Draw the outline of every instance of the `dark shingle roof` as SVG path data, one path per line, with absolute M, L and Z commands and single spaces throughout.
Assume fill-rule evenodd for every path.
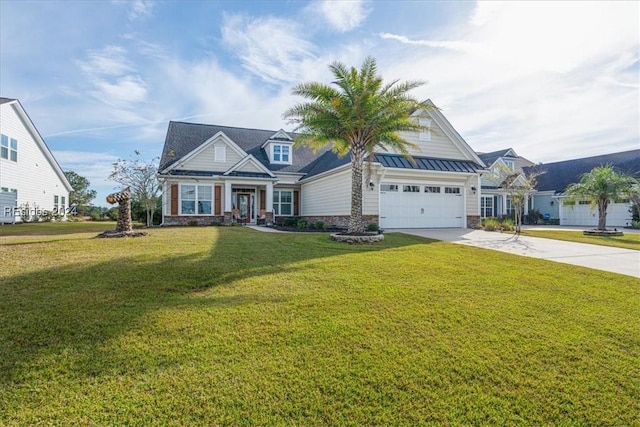
M 508 149 L 503 149 L 501 150 L 488 153 L 476 153 L 481 160 L 486 164 L 484 165 L 491 166 L 498 158 L 502 157 L 505 157 L 508 152 L 513 150 L 510 148 L 506 148 Z
M 554 190 L 558 192 L 563 192 L 567 186 L 580 180 L 581 175 L 590 172 L 593 168 L 607 164 L 611 164 L 617 171 L 632 175 L 637 178 L 640 177 L 640 149 L 591 157 L 544 164 L 525 168 L 525 172 L 536 171 L 542 173 L 537 178 L 537 191 L 544 191 Z
M 310 148 L 303 146 L 294 146 L 292 156 L 292 165 L 280 164 L 271 164 L 265 151 L 260 146 L 278 131 L 251 129 L 223 126 L 178 122 L 170 121 L 160 163 L 160 170 L 164 169 L 182 158 L 219 132 L 223 132 L 241 148 L 246 152 L 253 155 L 256 159 L 269 169 L 273 171 L 298 172 L 326 152 L 328 148 L 323 149 L 316 153 Z M 288 133 L 293 139 L 297 134 Z

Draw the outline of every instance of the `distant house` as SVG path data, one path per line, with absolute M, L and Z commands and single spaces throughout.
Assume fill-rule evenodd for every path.
M 558 218 L 561 225 L 590 226 L 596 226 L 598 221 L 598 212 L 591 207 L 587 201 L 569 202 L 563 193 L 568 185 L 579 182 L 581 175 L 590 172 L 594 167 L 610 164 L 617 170 L 636 177 L 640 177 L 640 149 L 616 153 L 551 163 L 525 168 L 525 173 L 534 170 L 541 173 L 537 179 L 537 191 L 533 198 L 533 206 L 543 214 L 547 214 L 552 218 Z M 612 202 L 607 211 L 607 226 L 620 227 L 630 225 L 631 221 L 630 204 L 629 200 L 621 200 Z
M 12 202 L 20 209 L 28 207 L 27 216 L 39 215 L 44 211 L 57 212 L 64 215 L 68 206 L 69 194 L 72 188 L 42 137 L 18 100 L 0 97 L 0 190 L 3 194 L 4 204 L 0 221 L 10 222 L 14 219 L 20 221 L 24 216 L 15 211 L 16 215 L 6 215 L 8 206 Z
M 163 186 L 163 225 L 194 223 L 202 224 L 239 222 L 250 223 L 278 221 L 291 217 L 301 218 L 311 223 L 321 221 L 328 225 L 346 226 L 350 215 L 351 195 L 351 169 L 348 155 L 342 158 L 325 148 L 315 154 L 311 149 L 294 145 L 295 134 L 279 130 L 263 130 L 170 121 L 159 168 L 159 177 Z M 428 127 L 427 131 L 402 134 L 420 148 L 412 152 L 414 164 L 398 153 L 377 152 L 371 160 L 371 177 L 364 185 L 363 210 L 365 223 L 376 223 L 385 228 L 470 227 L 479 222 L 480 172 L 484 170 L 484 164 L 438 109 L 415 111 L 414 117 Z
M 481 181 L 481 189 L 480 212 L 482 218 L 506 216 L 512 214 L 514 209 L 509 196 L 509 191 L 506 183 L 524 179 L 524 168 L 529 167 L 534 165 L 534 163 L 516 154 L 512 148 L 500 150 L 488 153 L 478 153 L 478 157 L 487 165 L 488 172 L 483 173 Z M 524 207 L 524 214 L 527 214 L 532 202 L 528 201 Z

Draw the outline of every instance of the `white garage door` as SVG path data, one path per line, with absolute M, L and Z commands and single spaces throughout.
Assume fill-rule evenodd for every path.
M 435 185 L 383 183 L 380 187 L 380 227 L 385 228 L 433 228 L 464 227 L 464 206 L 463 187 Z
M 578 202 L 571 206 L 563 202 L 560 225 L 577 226 L 597 226 L 598 220 L 598 211 L 596 207 L 593 211 L 588 203 L 584 202 Z M 631 223 L 630 203 L 612 203 L 608 206 L 607 213 L 607 227 L 624 227 Z

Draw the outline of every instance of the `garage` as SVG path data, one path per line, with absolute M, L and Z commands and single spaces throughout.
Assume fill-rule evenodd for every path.
M 407 184 L 401 183 L 383 182 L 380 186 L 380 227 L 385 228 L 459 228 L 465 227 L 464 214 L 464 207 L 463 186 L 456 186 L 436 184 L 421 184 L 417 183 Z
M 562 200 L 561 204 L 560 221 L 560 225 L 573 226 L 597 226 L 598 222 L 598 212 L 597 208 L 592 208 L 588 201 L 580 201 L 573 203 Z M 607 227 L 624 227 L 630 225 L 632 218 L 630 210 L 631 204 L 626 201 L 622 203 L 611 203 L 607 209 Z

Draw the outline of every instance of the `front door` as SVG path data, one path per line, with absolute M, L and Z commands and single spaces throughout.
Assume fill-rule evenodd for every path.
M 237 193 L 237 204 L 239 212 L 239 219 L 243 222 L 253 222 L 251 212 L 252 212 L 251 207 L 251 194 L 247 193 Z

